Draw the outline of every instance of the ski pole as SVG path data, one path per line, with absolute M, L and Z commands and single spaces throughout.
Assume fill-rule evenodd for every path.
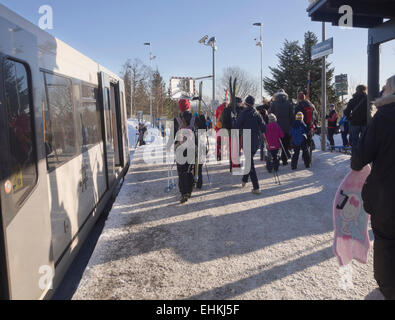
M 283 151 L 288 161 L 290 158 L 288 156 L 288 155 L 280 138 L 279 141 L 281 145 Z

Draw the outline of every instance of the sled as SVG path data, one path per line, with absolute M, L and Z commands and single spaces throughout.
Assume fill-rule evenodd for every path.
M 362 188 L 371 170 L 368 164 L 361 172 L 353 171 L 349 172 L 340 185 L 335 196 L 333 204 L 334 238 L 333 251 L 337 257 L 340 266 L 344 266 L 348 264 L 354 259 L 361 263 L 366 264 L 370 247 L 370 242 L 368 232 L 368 225 L 370 217 L 364 210 L 361 194 Z

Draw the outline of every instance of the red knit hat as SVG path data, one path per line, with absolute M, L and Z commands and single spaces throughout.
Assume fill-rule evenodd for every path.
M 189 101 L 185 99 L 181 99 L 180 101 L 179 99 L 179 108 L 180 112 L 183 112 L 189 109 L 190 109 L 190 103 Z

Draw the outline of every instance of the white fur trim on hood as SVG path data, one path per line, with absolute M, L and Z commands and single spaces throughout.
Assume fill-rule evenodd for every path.
M 389 104 L 395 103 L 395 95 L 389 95 L 378 99 L 374 101 L 374 105 L 378 108 Z

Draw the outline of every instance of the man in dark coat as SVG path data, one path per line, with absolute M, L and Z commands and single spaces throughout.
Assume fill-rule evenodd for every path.
M 250 159 L 246 159 L 246 161 L 251 161 L 251 169 L 249 173 L 243 176 L 242 182 L 242 186 L 245 187 L 250 177 L 253 185 L 253 193 L 259 195 L 260 193 L 259 183 L 254 164 L 254 156 L 259 148 L 261 141 L 262 137 L 262 133 L 265 133 L 266 129 L 261 116 L 255 108 L 254 109 L 255 100 L 252 96 L 248 96 L 245 101 L 246 108 L 243 110 L 237 120 L 236 127 L 238 129 L 244 129 L 251 130 L 251 151 L 249 154 L 248 150 L 244 150 L 245 154 L 250 156 Z
M 380 288 L 386 299 L 395 299 L 395 199 L 394 195 L 395 185 L 395 167 L 394 163 L 395 153 L 395 75 L 387 83 L 386 89 L 382 98 L 378 99 L 375 104 L 378 109 L 366 131 L 362 136 L 359 143 L 354 152 L 351 165 L 352 169 L 358 171 L 368 164 L 373 163 L 371 174 L 367 179 L 362 191 L 362 196 L 365 210 L 371 215 L 371 223 L 374 235 L 374 276 Z
M 350 130 L 352 141 L 352 152 L 354 152 L 357 145 L 360 137 L 366 129 L 367 123 L 367 109 L 368 105 L 367 100 L 367 89 L 365 85 L 361 85 L 356 88 L 356 92 L 353 97 L 349 102 L 346 109 L 345 108 L 344 114 L 350 121 Z
M 283 146 L 285 150 L 282 150 L 281 157 L 283 165 L 287 165 L 291 155 L 289 151 L 290 141 L 290 129 L 294 121 L 294 109 L 293 105 L 289 102 L 288 97 L 284 90 L 280 90 L 274 97 L 274 101 L 271 108 L 270 113 L 275 114 L 278 123 L 285 135 L 282 141 Z

